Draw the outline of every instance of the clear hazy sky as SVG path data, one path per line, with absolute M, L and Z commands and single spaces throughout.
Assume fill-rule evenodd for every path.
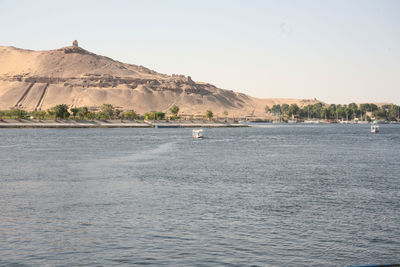
M 95 53 L 108 56 L 121 61 L 145 66 L 162 73 L 190 75 L 193 80 L 209 82 L 221 88 L 242 92 L 256 97 L 315 98 L 330 103 L 369 102 L 392 102 L 400 104 L 400 0 L 349 0 L 319 1 L 294 0 L 258 1 L 245 0 L 239 1 L 225 0 L 177 1 L 172 0 L 112 1 L 39 1 L 0 0 L 0 45 L 7 45 L 36 50 L 54 49 L 71 44 L 72 40 L 77 39 L 82 47 Z

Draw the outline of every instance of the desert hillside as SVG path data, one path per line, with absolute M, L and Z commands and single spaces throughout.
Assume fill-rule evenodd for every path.
M 174 103 L 180 107 L 180 113 L 191 114 L 203 114 L 205 110 L 210 109 L 216 114 L 221 114 L 225 111 L 234 116 L 257 115 L 263 115 L 265 105 L 269 105 L 285 103 L 296 103 L 300 106 L 316 102 L 312 100 L 286 99 L 257 99 L 244 94 L 218 88 L 211 84 L 193 81 L 189 76 L 161 74 L 141 66 L 119 62 L 107 57 L 94 54 L 80 47 L 75 42 L 74 45 L 54 50 L 44 51 L 36 51 L 0 46 L 0 109 L 21 108 L 27 110 L 44 110 L 61 103 L 74 107 L 86 106 L 92 108 L 99 107 L 106 102 L 122 109 L 132 109 L 142 114 L 151 110 L 167 111 Z

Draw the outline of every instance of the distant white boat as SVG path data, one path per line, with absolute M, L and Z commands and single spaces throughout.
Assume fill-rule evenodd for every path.
M 195 139 L 200 139 L 204 137 L 203 134 L 203 129 L 193 129 L 192 132 L 192 137 Z
M 377 125 L 371 125 L 371 130 L 370 128 L 371 133 L 378 133 L 379 131 L 379 126 Z
M 318 120 L 305 120 L 304 123 L 313 124 L 317 124 L 321 122 Z

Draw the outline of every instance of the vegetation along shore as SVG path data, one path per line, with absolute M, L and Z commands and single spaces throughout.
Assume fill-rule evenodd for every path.
M 111 104 L 103 104 L 100 108 L 77 107 L 70 108 L 65 104 L 57 105 L 47 110 L 26 111 L 22 109 L 15 108 L 8 110 L 4 110 L 0 111 L 0 128 L 19 128 L 24 127 L 47 128 L 97 128 L 136 127 L 140 128 L 147 127 L 237 127 L 245 126 L 237 122 L 246 121 L 281 122 L 324 122 L 335 123 L 352 122 L 357 123 L 374 122 L 399 122 L 400 106 L 392 104 L 385 104 L 379 105 L 371 103 L 366 103 L 358 105 L 355 102 L 347 105 L 337 105 L 333 104 L 329 105 L 320 102 L 300 107 L 295 104 L 277 104 L 270 107 L 265 105 L 265 116 L 256 118 L 251 116 L 241 117 L 230 117 L 228 112 L 224 112 L 223 116 L 216 117 L 212 110 L 206 110 L 203 115 L 185 114 L 178 113 L 180 109 L 177 105 L 173 105 L 167 112 L 159 111 L 150 111 L 143 114 L 138 114 L 133 110 L 121 110 L 112 106 Z

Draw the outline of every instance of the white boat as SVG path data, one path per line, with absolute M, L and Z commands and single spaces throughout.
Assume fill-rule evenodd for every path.
M 199 139 L 203 138 L 203 129 L 193 129 L 192 132 L 192 137 L 195 139 Z
M 317 124 L 321 122 L 318 120 L 305 120 L 304 123 L 311 124 Z
M 371 131 L 370 129 L 371 133 L 378 133 L 379 131 L 379 126 L 377 125 L 371 125 Z

